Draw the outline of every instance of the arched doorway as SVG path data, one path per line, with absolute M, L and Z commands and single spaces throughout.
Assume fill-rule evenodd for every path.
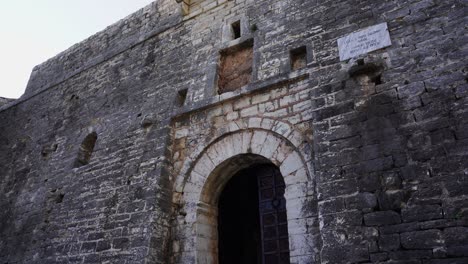
M 286 201 L 290 263 L 315 263 L 316 245 L 313 232 L 307 232 L 303 230 L 316 230 L 309 224 L 318 222 L 315 210 L 302 210 L 313 203 L 315 198 L 315 184 L 313 180 L 309 152 L 301 150 L 307 150 L 306 143 L 295 136 L 289 139 L 273 131 L 253 128 L 249 130 L 234 131 L 218 138 L 206 146 L 185 157 L 177 177 L 173 199 L 177 209 L 173 232 L 173 249 L 174 263 L 181 264 L 189 263 L 206 264 L 219 264 L 218 220 L 220 196 L 231 179 L 243 170 L 257 165 L 268 164 L 278 167 L 285 184 L 284 197 Z M 298 135 L 296 132 L 289 130 L 291 135 Z
M 220 196 L 218 206 L 218 248 L 220 264 L 289 264 L 289 246 L 286 207 L 286 201 L 284 197 L 285 185 L 283 178 L 278 168 L 272 164 L 261 164 L 251 166 L 236 173 L 226 185 Z

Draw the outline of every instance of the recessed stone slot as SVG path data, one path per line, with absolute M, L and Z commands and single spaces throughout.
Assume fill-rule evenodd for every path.
M 220 94 L 236 90 L 250 83 L 252 74 L 253 52 L 253 40 L 251 40 L 221 51 L 221 56 L 218 73 L 218 93 Z
M 50 145 L 44 146 L 41 151 L 41 156 L 44 158 L 48 158 L 50 154 L 56 151 L 58 147 L 58 145 L 56 144 L 52 144 Z
M 351 67 L 349 71 L 350 77 L 356 79 L 362 85 L 366 85 L 370 84 L 374 85 L 379 85 L 383 83 L 382 79 L 382 75 L 384 68 L 381 64 L 370 63 L 366 63 L 362 60 L 358 60 L 355 66 Z
M 232 34 L 233 39 L 237 39 L 241 37 L 241 25 L 240 21 L 237 21 L 231 24 Z
M 97 136 L 96 132 L 94 132 L 86 136 L 81 145 L 79 150 L 77 159 L 75 165 L 75 167 L 80 167 L 88 164 L 90 160 L 97 140 Z
M 180 107 L 182 107 L 185 103 L 188 91 L 188 89 L 181 89 L 183 90 L 178 91 L 177 98 L 177 105 Z
M 375 87 L 383 83 L 382 78 L 382 74 L 384 70 L 383 64 L 376 62 L 378 63 L 369 62 L 371 63 L 365 63 L 364 60 L 358 60 L 356 64 L 352 67 L 349 70 L 350 77 L 361 87 L 366 94 L 371 94 L 375 92 Z
M 349 73 L 350 77 L 355 78 L 356 76 L 365 75 L 371 76 L 381 75 L 384 69 L 383 65 L 382 65 L 378 63 L 364 63 L 364 60 L 358 60 L 356 65 L 355 65 L 349 69 Z
M 64 194 L 59 190 L 61 189 L 52 189 L 48 192 L 50 192 L 50 195 L 48 199 L 52 200 L 50 201 L 55 201 L 55 203 L 62 203 L 64 198 L 65 194 Z
M 158 120 L 157 116 L 153 113 L 148 113 L 150 114 L 145 115 L 142 119 L 140 123 L 141 127 L 145 129 L 147 129 L 156 124 L 157 124 Z
M 376 75 L 371 78 L 371 80 L 375 85 L 379 85 L 383 83 L 382 80 L 382 75 L 380 74 L 378 74 Z
M 301 47 L 291 50 L 290 53 L 291 70 L 297 70 L 306 67 L 307 63 L 307 49 L 304 45 L 303 47 Z
M 60 193 L 56 196 L 55 201 L 57 203 L 62 203 L 65 195 L 62 193 Z

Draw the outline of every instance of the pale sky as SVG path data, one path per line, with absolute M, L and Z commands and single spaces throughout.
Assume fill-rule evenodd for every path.
M 101 30 L 154 1 L 155 0 L 0 0 L 0 97 L 17 98 L 23 94 L 33 67 L 41 63 Z

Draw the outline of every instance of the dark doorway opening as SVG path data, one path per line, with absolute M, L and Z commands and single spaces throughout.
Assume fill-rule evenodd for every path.
M 284 198 L 285 185 L 279 169 L 271 163 L 253 166 L 236 173 L 229 181 L 220 195 L 218 213 L 218 238 L 219 264 L 289 264 L 289 247 L 286 211 L 286 202 Z
M 261 264 L 261 245 L 260 241 L 261 237 L 260 229 L 258 205 L 258 193 L 257 180 L 252 170 L 247 169 L 239 172 L 228 182 L 220 197 L 219 204 L 218 218 L 219 252 L 219 263 L 222 264 Z

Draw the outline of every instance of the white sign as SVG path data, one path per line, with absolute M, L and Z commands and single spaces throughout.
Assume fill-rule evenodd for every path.
M 351 34 L 339 39 L 338 40 L 338 45 L 340 57 L 340 61 L 346 60 L 360 55 L 386 47 L 391 46 L 390 34 L 389 33 L 387 23 L 382 23 Z

